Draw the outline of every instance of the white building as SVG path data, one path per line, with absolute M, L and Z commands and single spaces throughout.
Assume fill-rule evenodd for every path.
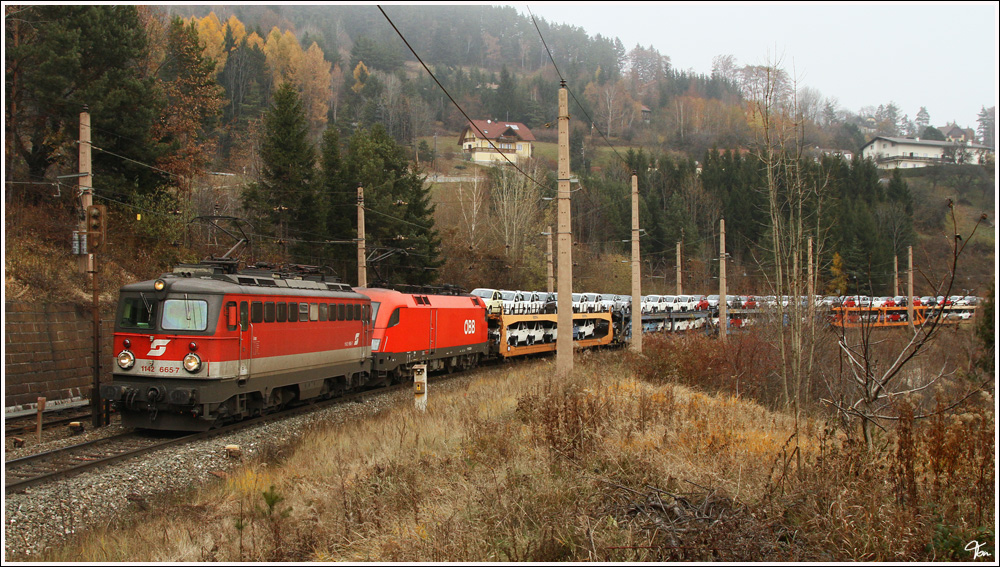
M 993 153 L 990 148 L 977 144 L 963 144 L 950 141 L 922 140 L 918 138 L 903 138 L 878 136 L 862 147 L 862 157 L 874 159 L 879 169 L 913 168 L 954 162 L 976 164 L 988 153 Z M 956 152 L 965 153 L 953 161 Z

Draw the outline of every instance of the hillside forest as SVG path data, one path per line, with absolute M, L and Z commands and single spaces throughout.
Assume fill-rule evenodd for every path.
M 955 234 L 968 231 L 984 215 L 995 218 L 994 165 L 973 163 L 959 150 L 950 164 L 889 174 L 858 155 L 873 135 L 940 137 L 926 109 L 901 109 L 892 101 L 852 111 L 795 80 L 778 60 L 764 65 L 740 64 L 735 55 L 718 55 L 710 76 L 679 70 L 659 51 L 523 15 L 510 6 L 388 6 L 385 17 L 376 6 L 242 6 L 6 5 L 6 228 L 25 237 L 7 240 L 8 292 L 57 285 L 26 274 L 35 263 L 66 254 L 79 212 L 76 182 L 80 112 L 87 109 L 92 125 L 94 199 L 112 212 L 106 258 L 117 271 L 103 281 L 122 283 L 229 250 L 233 243 L 199 222 L 206 216 L 242 218 L 253 247 L 243 261 L 326 266 L 350 284 L 356 275 L 357 187 L 365 187 L 368 251 L 383 258 L 375 267 L 377 277 L 398 283 L 545 289 L 545 227 L 555 224 L 557 92 L 563 79 L 570 94 L 576 287 L 626 294 L 631 175 L 639 177 L 644 288 L 659 293 L 676 285 L 676 242 L 682 245 L 684 288 L 707 294 L 718 283 L 719 219 L 725 218 L 731 291 L 776 294 L 775 268 L 792 262 L 788 238 L 813 240 L 821 294 L 893 293 L 895 269 L 913 246 L 919 294 L 937 292 Z M 530 128 L 538 142 L 534 160 L 517 168 L 479 165 L 463 160 L 457 138 L 472 118 L 520 122 Z M 984 295 L 995 267 L 993 231 L 981 230 L 969 244 L 957 286 Z M 995 107 L 983 107 L 971 139 L 993 146 Z

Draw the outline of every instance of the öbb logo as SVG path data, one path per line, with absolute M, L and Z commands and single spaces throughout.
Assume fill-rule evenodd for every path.
M 476 324 L 475 320 L 466 320 L 464 324 L 464 334 L 471 335 L 475 334 L 476 328 Z
M 147 354 L 147 356 L 159 356 L 165 353 L 166 347 L 172 339 L 156 339 L 151 341 L 151 346 L 150 350 Z

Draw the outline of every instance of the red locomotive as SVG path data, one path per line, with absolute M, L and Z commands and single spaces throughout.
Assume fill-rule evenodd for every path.
M 474 367 L 489 353 L 486 306 L 480 297 L 468 295 L 440 295 L 403 293 L 391 290 L 358 288 L 358 291 L 371 299 L 374 316 L 374 334 L 371 345 L 374 373 L 380 377 L 391 377 L 395 381 L 405 377 L 412 378 L 413 364 L 427 364 L 428 371 L 444 370 L 449 371 Z
M 230 273 L 217 266 L 183 266 L 159 279 L 123 286 L 115 320 L 114 348 L 117 353 L 112 385 L 102 386 L 101 397 L 112 402 L 121 413 L 125 425 L 149 429 L 204 430 L 219 422 L 232 421 L 279 409 L 293 401 L 328 396 L 367 384 L 371 376 L 371 301 L 344 284 L 328 282 L 321 276 L 296 276 L 260 270 Z

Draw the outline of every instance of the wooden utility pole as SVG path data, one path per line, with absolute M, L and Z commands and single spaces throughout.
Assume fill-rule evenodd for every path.
M 681 252 L 682 242 L 678 241 L 676 245 L 676 295 L 682 295 L 682 268 L 681 261 L 682 263 Z
M 86 213 L 93 203 L 91 166 L 91 131 L 89 109 L 85 106 L 79 117 L 78 168 L 79 175 L 78 184 L 80 195 L 82 215 L 79 225 L 79 238 L 81 242 L 81 253 L 78 259 L 78 266 L 80 273 L 87 273 L 93 271 L 93 256 L 89 246 L 84 246 L 87 242 L 88 221 Z
M 572 301 L 572 259 L 569 148 L 569 126 L 568 93 L 564 79 L 560 86 L 558 97 L 559 110 L 558 119 L 558 256 L 558 279 L 556 361 L 557 373 L 565 375 L 573 370 L 573 324 Z
M 358 221 L 358 247 L 357 251 L 358 271 L 358 287 L 367 287 L 366 247 L 365 236 L 364 201 L 363 187 L 359 186 L 357 190 L 358 210 L 357 209 Z
M 914 317 L 913 302 L 914 298 L 913 293 L 913 261 L 912 246 L 908 246 L 908 251 L 908 294 L 906 304 L 907 302 L 907 318 L 911 330 L 914 330 Z
M 718 306 L 719 314 L 719 336 L 724 343 L 726 339 L 728 330 L 728 315 L 727 292 L 726 269 L 726 257 L 725 224 L 724 219 L 720 219 L 720 245 L 719 268 L 719 302 Z
M 554 260 L 553 255 L 553 247 L 552 228 L 550 224 L 546 229 L 547 243 L 547 251 L 546 255 L 547 263 L 547 292 L 552 294 L 555 290 L 555 285 L 554 268 L 553 264 Z
M 631 351 L 642 354 L 642 330 L 640 262 L 639 229 L 639 204 L 637 175 L 633 171 L 632 178 L 632 193 L 631 197 L 632 219 L 632 279 L 631 292 L 632 296 L 631 309 L 632 314 L 631 318 L 632 324 Z

